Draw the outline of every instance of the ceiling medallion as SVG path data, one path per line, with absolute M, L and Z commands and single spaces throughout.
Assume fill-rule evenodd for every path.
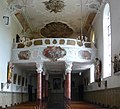
M 46 10 L 47 10 L 51 12 L 58 13 L 56 12 L 61 12 L 64 7 L 65 6 L 63 1 L 61 0 L 51 0 L 43 2 L 45 5 L 46 6 Z
M 71 37 L 73 33 L 73 31 L 67 24 L 60 22 L 52 22 L 50 23 L 45 25 L 45 27 L 40 30 L 41 35 L 45 36 L 43 37 L 52 38 L 64 38 Z

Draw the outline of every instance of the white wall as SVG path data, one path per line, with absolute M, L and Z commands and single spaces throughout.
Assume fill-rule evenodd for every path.
M 29 80 L 27 73 L 22 70 L 16 65 L 15 64 L 14 69 L 12 79 L 11 91 L 14 92 L 19 92 L 26 93 L 28 90 L 28 86 L 29 85 L 25 86 L 25 80 L 26 78 L 28 82 L 28 78 Z M 17 74 L 16 84 L 13 84 L 13 78 L 14 74 Z M 21 76 L 21 80 L 20 85 L 18 85 L 18 76 Z M 24 77 L 24 86 L 22 86 L 22 77 Z M 27 83 L 27 84 L 28 84 L 29 83 Z
M 1 62 L 0 67 L 0 89 L 1 87 L 1 83 L 6 83 L 7 81 L 7 65 L 11 58 L 11 51 L 13 42 L 13 38 L 15 38 L 16 34 L 21 31 L 22 27 L 21 26 L 18 22 L 16 18 L 11 13 L 10 15 L 7 11 L 7 7 L 6 9 L 7 3 L 4 1 L 6 0 L 0 0 L 0 64 Z M 3 21 L 3 17 L 4 15 L 9 16 L 10 21 L 9 25 L 5 25 Z M 6 89 L 6 91 L 10 91 L 10 89 Z
M 109 0 L 110 6 L 111 16 L 112 32 L 112 60 L 114 56 L 114 54 L 119 54 L 120 52 L 120 13 L 119 9 L 120 11 L 120 5 L 119 7 L 120 1 L 120 0 Z M 101 59 L 102 63 L 103 61 L 103 29 L 102 31 L 103 23 L 102 25 L 103 19 L 103 8 L 102 10 L 101 8 L 100 13 L 98 13 L 94 21 L 93 26 L 95 30 L 97 39 L 98 54 L 98 58 Z M 111 88 L 120 87 L 120 74 L 119 76 L 115 76 L 113 72 L 113 63 L 111 67 L 112 71 L 112 76 L 111 76 L 107 78 L 103 79 L 101 86 L 102 87 L 98 87 L 97 83 L 91 83 L 87 88 L 87 90 L 96 90 L 105 89 L 104 82 L 106 79 L 107 81 L 107 88 Z

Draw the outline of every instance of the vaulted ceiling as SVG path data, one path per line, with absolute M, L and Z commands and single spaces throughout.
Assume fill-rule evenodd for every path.
M 28 36 L 26 36 L 31 38 L 52 37 L 60 38 L 58 37 L 67 38 L 65 37 L 72 38 L 77 38 L 78 36 L 85 35 L 89 38 L 90 29 L 92 25 L 92 23 L 95 17 L 97 12 L 98 12 L 103 1 L 101 0 L 6 0 L 8 4 L 8 10 L 10 14 L 14 14 L 23 27 L 23 31 L 21 32 L 26 32 Z M 54 74 L 64 72 L 65 68 L 65 64 L 64 62 L 52 63 L 47 62 L 43 64 L 45 65 L 44 66 L 49 73 Z M 90 68 L 91 63 L 84 64 L 82 63 L 73 63 L 73 68 L 72 68 L 74 73 L 78 73 L 79 71 L 84 70 L 88 68 Z M 22 69 L 26 69 L 26 71 L 31 72 L 32 72 L 36 71 L 36 67 L 35 63 L 31 63 L 21 64 L 19 62 L 18 66 Z
M 34 38 L 47 37 L 69 37 L 76 38 L 81 35 L 82 32 L 85 35 L 89 34 L 88 33 L 89 28 L 90 28 L 96 14 L 100 7 L 102 0 L 7 0 L 8 4 L 8 9 L 11 14 L 14 13 L 17 18 L 23 27 L 26 32 L 28 33 L 28 37 Z

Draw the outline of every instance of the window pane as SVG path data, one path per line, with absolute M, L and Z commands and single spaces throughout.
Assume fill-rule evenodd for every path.
M 104 46 L 103 44 L 104 49 L 103 53 L 104 57 L 103 62 L 104 66 L 103 64 L 104 67 L 103 70 L 103 76 L 104 78 L 110 76 L 111 76 L 111 31 L 110 16 L 110 11 L 108 2 L 105 6 L 103 16 L 103 42 Z

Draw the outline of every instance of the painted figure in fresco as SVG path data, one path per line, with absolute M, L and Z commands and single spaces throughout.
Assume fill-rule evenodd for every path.
M 58 47 L 52 46 L 48 46 L 50 47 L 45 48 L 43 52 L 43 55 L 48 58 L 52 60 L 53 61 L 57 61 L 57 59 L 64 57 L 66 55 L 66 51 L 59 46 Z
M 95 80 L 96 82 L 100 82 L 101 80 L 101 62 L 97 57 L 95 60 Z

